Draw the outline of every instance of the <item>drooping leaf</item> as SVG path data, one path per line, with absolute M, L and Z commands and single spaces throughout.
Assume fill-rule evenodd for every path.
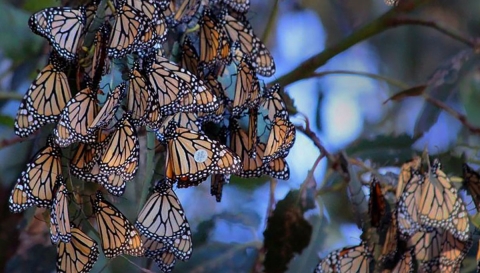
M 479 64 L 480 56 L 472 50 L 465 50 L 456 55 L 447 62 L 439 67 L 432 75 L 427 83 L 428 86 L 424 93 L 438 100 L 444 102 L 454 99 L 459 90 L 459 84 L 464 77 L 476 66 Z M 425 103 L 416 122 L 414 130 L 414 135 L 417 136 L 422 134 L 430 129 L 437 121 L 442 109 L 429 103 Z
M 264 263 L 265 272 L 283 272 L 287 269 L 288 264 L 295 254 L 300 254 L 309 244 L 312 232 L 312 226 L 304 217 L 305 208 L 301 206 L 300 197 L 300 193 L 297 189 L 296 191 L 290 191 L 284 199 L 278 202 L 273 214 L 268 219 L 267 227 L 264 233 L 264 245 L 266 252 Z
M 428 85 L 420 85 L 404 90 L 403 90 L 395 94 L 386 100 L 383 104 L 387 103 L 389 101 L 399 101 L 407 97 L 418 96 L 419 96 L 423 93 L 427 86 Z
M 371 139 L 363 138 L 353 143 L 346 149 L 346 153 L 353 158 L 369 159 L 379 164 L 393 163 L 398 162 L 403 162 L 410 159 L 413 153 L 411 147 L 417 139 L 407 135 L 392 136 L 380 135 Z

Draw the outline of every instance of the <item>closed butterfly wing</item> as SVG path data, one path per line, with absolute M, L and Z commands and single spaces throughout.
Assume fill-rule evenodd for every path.
M 18 212 L 26 208 L 27 205 L 33 204 L 40 207 L 50 207 L 53 199 L 56 177 L 61 174 L 61 153 L 60 149 L 55 143 L 52 136 L 50 136 L 47 141 L 47 145 L 36 154 L 27 165 L 26 170 L 22 174 L 19 181 L 12 192 L 10 207 L 14 212 Z
M 419 208 L 420 219 L 423 225 L 435 228 L 440 227 L 445 228 L 451 232 L 456 237 L 464 242 L 469 236 L 469 222 L 467 213 L 462 199 L 458 197 L 456 188 L 452 186 L 450 181 L 446 174 L 442 171 L 440 162 L 436 159 L 430 169 L 421 188 L 422 194 L 419 200 L 418 208 Z
M 57 122 L 61 112 L 71 98 L 71 93 L 67 78 L 64 72 L 64 67 L 59 58 L 52 54 L 49 64 L 41 70 L 37 77 L 32 83 L 20 104 L 15 121 L 15 133 L 21 137 L 27 137 L 33 133 L 46 123 Z
M 126 87 L 125 83 L 121 83 L 114 89 L 109 93 L 107 99 L 95 118 L 90 125 L 90 129 L 94 130 L 107 127 L 115 116 L 116 112 L 119 107 L 122 100 L 124 96 Z
M 466 164 L 463 164 L 463 170 L 464 184 L 472 198 L 477 209 L 477 211 L 480 211 L 480 174 L 472 169 L 471 167 Z
M 209 8 L 205 8 L 202 16 L 199 22 L 200 29 L 199 34 L 199 39 L 200 47 L 199 45 L 200 55 L 200 63 L 205 67 L 211 67 L 216 64 L 219 53 L 221 39 L 220 38 L 220 29 L 217 24 Z
M 413 235 L 407 242 L 407 248 L 413 248 L 414 252 L 415 259 L 420 262 L 424 263 L 436 260 L 440 255 L 442 248 L 442 231 L 435 229 L 430 232 L 418 232 Z
M 295 141 L 295 133 L 296 135 L 295 126 L 289 121 L 283 119 L 277 116 L 272 124 L 268 139 L 266 145 L 263 161 L 265 162 L 269 162 L 280 157 L 286 157 L 290 149 L 293 145 Z
M 108 51 L 108 56 L 115 58 L 120 58 L 138 48 L 145 28 L 148 25 L 146 16 L 140 11 L 128 4 L 127 1 L 122 1 L 120 6 L 116 7 L 115 22 L 113 26 L 109 42 Z
M 348 247 L 338 250 L 331 252 L 325 259 L 321 260 L 315 269 L 314 273 L 341 272 L 371 272 L 371 263 L 373 260 L 372 254 L 369 251 L 366 245 L 363 242 L 360 246 Z
M 212 174 L 230 174 L 238 172 L 240 168 L 240 158 L 224 145 L 201 134 L 187 129 L 178 127 L 172 121 L 167 127 L 165 134 L 167 141 L 166 176 L 167 179 L 174 182 L 178 180 L 178 187 L 187 187 L 201 183 L 206 177 Z
M 440 256 L 440 264 L 441 270 L 444 266 L 445 268 L 451 267 L 460 268 L 465 258 L 473 243 L 473 241 L 471 238 L 465 241 L 462 241 L 454 237 L 451 233 L 447 231 L 448 232 L 443 232 L 443 236 L 441 240 L 442 242 L 442 248 Z
M 254 33 L 252 28 L 246 19 L 243 15 L 238 15 L 238 19 L 224 11 L 222 17 L 223 19 L 221 23 L 233 43 L 238 42 L 240 46 L 240 51 L 252 59 L 252 65 L 257 73 L 263 76 L 270 77 L 275 73 L 275 64 L 272 56 L 266 47 Z
M 134 256 L 142 256 L 144 253 L 143 244 L 139 233 L 128 219 L 116 208 L 112 204 L 105 200 L 100 192 L 97 192 L 95 201 L 92 201 L 94 205 L 94 212 L 96 216 L 98 228 L 102 242 L 102 248 L 106 257 L 110 259 L 122 254 L 126 254 Z
M 416 233 L 420 228 L 420 219 L 418 209 L 418 202 L 420 201 L 421 193 L 421 185 L 425 182 L 425 177 L 417 171 L 412 171 L 411 177 L 409 181 L 408 181 L 397 205 L 397 216 L 398 226 L 400 238 L 406 240 Z
M 146 202 L 141 211 L 135 224 L 142 235 L 151 240 L 160 241 L 167 239 L 176 238 L 186 233 L 190 228 L 184 212 L 179 200 L 172 188 L 160 182 L 160 185 L 155 188 L 153 193 Z
M 407 250 L 400 258 L 398 262 L 391 272 L 392 273 L 411 273 L 415 272 L 414 260 L 413 255 L 414 255 L 412 250 Z
M 256 107 L 259 100 L 259 83 L 254 70 L 249 61 L 248 58 L 243 58 L 240 62 L 237 68 L 237 73 L 236 82 L 233 101 L 232 104 L 232 113 L 234 116 L 238 116 L 249 107 Z
M 280 84 L 275 84 L 270 88 L 265 90 L 265 91 L 262 95 L 260 106 L 267 110 L 268 115 L 264 116 L 269 120 L 273 122 L 276 116 L 284 119 L 288 119 L 289 117 L 285 104 L 282 98 L 279 93 L 280 89 Z
M 248 143 L 249 139 L 247 133 L 242 129 L 240 127 L 237 122 L 231 119 L 231 128 L 230 147 L 234 153 L 238 155 L 242 163 L 242 167 L 240 172 L 238 172 L 238 175 L 245 178 L 252 177 L 260 177 L 264 171 L 262 157 L 263 159 L 263 151 L 265 147 L 264 143 L 260 143 L 255 147 L 256 151 L 256 156 L 252 158 L 249 154 Z
M 380 183 L 377 178 L 373 176 L 371 181 L 370 188 L 369 209 L 371 225 L 372 226 L 377 228 L 381 226 L 383 220 L 387 212 L 387 202 L 382 192 Z
M 72 236 L 71 241 L 67 243 L 60 241 L 57 247 L 57 272 L 66 273 L 86 273 L 90 271 L 97 260 L 99 255 L 98 246 L 96 242 L 76 227 L 72 225 L 71 230 Z
M 30 17 L 29 25 L 33 32 L 46 38 L 57 52 L 64 58 L 72 60 L 77 57 L 77 50 L 83 39 L 84 29 L 86 22 L 86 11 L 84 7 L 80 7 L 79 9 L 74 9 L 67 7 L 56 7 L 54 8 L 48 8 L 36 13 Z
M 97 103 L 96 94 L 93 90 L 88 87 L 79 92 L 70 100 L 65 108 L 62 112 L 54 132 L 57 144 L 61 147 L 66 147 L 77 141 L 87 143 L 95 141 L 95 132 L 90 127 L 99 111 Z
M 53 201 L 50 216 L 51 223 L 50 221 L 51 240 L 53 244 L 57 244 L 60 241 L 67 243 L 71 241 L 71 228 L 68 209 L 68 192 L 62 175 L 58 175 L 56 180 L 57 190 L 55 197 Z
M 194 45 L 190 38 L 186 36 L 182 45 L 181 60 L 181 67 L 189 71 L 195 75 L 199 76 L 198 66 L 199 68 L 199 57 Z
M 421 158 L 417 156 L 416 155 L 413 159 L 403 164 L 400 171 L 396 192 L 396 199 L 399 200 L 403 192 L 406 185 L 410 179 L 411 177 L 412 171 L 420 171 L 421 163 Z
M 139 142 L 136 130 L 130 121 L 130 115 L 127 114 L 117 123 L 115 132 L 112 133 L 107 141 L 107 144 L 102 154 L 100 162 L 100 172 L 107 174 L 116 174 L 120 176 L 125 180 L 132 180 L 138 168 L 139 156 Z
M 131 113 L 132 117 L 131 122 L 136 126 L 144 126 L 145 124 L 153 104 L 153 95 L 150 86 L 144 78 L 137 69 L 137 66 L 134 65 L 134 67 L 131 71 L 130 76 L 128 83 L 127 102 L 127 110 Z

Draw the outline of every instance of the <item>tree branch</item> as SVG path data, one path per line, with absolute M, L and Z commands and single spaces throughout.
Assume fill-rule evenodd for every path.
M 389 24 L 391 27 L 395 27 L 403 25 L 417 25 L 432 28 L 456 40 L 465 44 L 470 47 L 475 47 L 475 42 L 471 39 L 465 37 L 459 33 L 452 29 L 449 29 L 441 24 L 433 21 L 425 21 L 420 19 L 404 18 L 395 18 L 390 20 Z
M 427 102 L 428 102 L 432 104 L 445 111 L 458 120 L 471 132 L 474 134 L 480 134 L 480 128 L 474 125 L 469 122 L 466 116 L 460 113 L 443 102 L 427 94 L 423 94 L 423 96 Z
M 321 77 L 329 75 L 351 75 L 364 77 L 371 78 L 377 80 L 383 81 L 390 85 L 397 87 L 403 90 L 404 89 L 408 89 L 410 85 L 407 85 L 400 81 L 380 75 L 372 73 L 356 71 L 340 70 L 333 70 L 329 71 L 325 71 L 313 73 L 309 76 L 305 78 Z
M 310 77 L 313 72 L 318 68 L 323 65 L 332 58 L 342 52 L 359 43 L 388 29 L 399 26 L 398 22 L 393 24 L 395 16 L 402 13 L 407 13 L 432 0 L 412 0 L 393 8 L 381 16 L 356 31 L 335 45 L 326 49 L 318 54 L 306 60 L 293 70 L 269 84 L 271 85 L 278 83 L 284 86 L 286 86 L 296 81 Z

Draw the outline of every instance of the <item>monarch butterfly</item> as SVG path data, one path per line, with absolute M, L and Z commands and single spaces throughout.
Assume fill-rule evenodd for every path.
M 181 67 L 189 71 L 195 75 L 199 75 L 198 67 L 199 57 L 194 45 L 190 38 L 187 35 L 184 40 L 182 45 L 181 58 Z
M 185 128 L 178 127 L 174 122 L 170 122 L 165 131 L 165 137 L 167 141 L 166 169 L 166 178 L 170 181 L 174 182 L 178 180 L 178 187 L 187 187 L 201 183 L 209 174 L 229 174 L 238 172 L 240 168 L 240 158 L 224 145 L 203 135 Z
M 321 260 L 315 269 L 314 273 L 341 272 L 373 272 L 372 265 L 373 257 L 368 248 L 366 244 L 363 241 L 360 245 L 352 247 L 347 247 L 330 253 L 325 259 Z
M 421 196 L 418 202 L 418 210 L 422 224 L 431 227 L 443 227 L 450 231 L 456 237 L 463 241 L 467 240 L 469 236 L 469 220 L 464 203 L 457 195 L 457 191 L 451 184 L 449 179 L 441 169 L 441 164 L 436 158 L 429 170 L 428 176 L 426 176 L 425 181 L 421 186 Z
M 139 154 L 139 142 L 136 130 L 130 121 L 131 115 L 129 112 L 117 123 L 115 132 L 110 135 L 105 148 L 102 154 L 99 167 L 101 173 L 108 174 L 116 174 L 125 180 L 132 180 L 138 168 Z
M 466 164 L 463 164 L 463 170 L 464 184 L 472 198 L 477 209 L 477 211 L 480 211 L 480 174 L 474 170 Z
M 256 157 L 251 157 L 249 154 L 248 144 L 249 140 L 247 133 L 242 129 L 236 121 L 232 119 L 230 122 L 230 129 L 231 133 L 230 142 L 230 147 L 234 153 L 238 155 L 242 163 L 242 169 L 236 174 L 244 178 L 253 177 L 260 177 L 264 172 L 262 157 L 263 159 L 263 152 L 266 146 L 262 143 L 260 143 L 254 147 L 253 147 L 256 151 Z
M 102 76 L 110 73 L 110 59 L 106 57 L 107 53 L 106 50 L 108 37 L 110 36 L 111 31 L 111 27 L 109 23 L 104 23 L 95 34 L 93 49 L 93 56 L 88 56 L 84 59 L 80 59 L 80 63 L 84 68 L 84 72 L 91 78 L 93 83 L 95 83 L 91 85 L 97 87 Z
M 181 23 L 189 23 L 199 8 L 202 0 L 185 0 L 181 1 L 177 0 L 171 0 L 167 8 L 164 12 L 167 19 L 167 24 L 170 28 L 174 28 L 176 26 Z
M 239 42 L 240 51 L 247 56 L 250 56 L 252 60 L 252 66 L 258 74 L 268 77 L 272 76 L 275 72 L 275 63 L 267 48 L 254 33 L 252 28 L 248 22 L 244 15 L 238 14 L 238 19 L 232 16 L 225 10 L 222 13 L 222 20 L 221 24 L 230 38 L 232 43 Z
M 249 112 L 248 133 L 247 145 L 248 151 L 250 157 L 256 157 L 256 151 L 255 147 L 257 146 L 258 138 L 258 131 L 257 133 L 258 127 L 258 107 L 251 107 L 248 112 Z
M 67 200 L 68 191 L 65 184 L 64 179 L 62 175 L 58 175 L 56 181 L 57 192 L 53 201 L 50 216 L 50 224 L 51 240 L 53 244 L 57 244 L 60 240 L 66 243 L 70 242 L 71 238 L 71 229 L 69 216 L 68 209 L 68 198 Z
M 97 192 L 95 201 L 92 200 L 94 210 L 102 243 L 102 248 L 106 257 L 109 258 L 113 258 L 124 253 L 133 256 L 140 256 L 144 254 L 143 244 L 139 233 L 128 219 L 116 208 L 110 203 L 104 199 L 101 192 Z
M 383 247 L 381 252 L 380 261 L 385 262 L 391 260 L 393 260 L 398 250 L 398 239 L 399 241 L 398 231 L 397 214 L 395 210 L 391 215 L 391 217 L 388 228 L 386 232 L 384 241 L 383 242 Z
M 31 16 L 29 20 L 29 26 L 34 33 L 46 38 L 57 52 L 64 58 L 71 60 L 77 58 L 77 47 L 81 44 L 80 40 L 83 39 L 85 25 L 86 23 L 86 12 L 85 7 L 81 7 L 78 9 L 74 9 L 66 7 L 56 7 L 52 8 L 48 8 L 38 12 Z
M 153 70 L 160 74 L 166 74 L 157 70 L 159 69 L 169 71 L 178 77 L 181 87 L 179 91 L 182 93 L 180 105 L 180 111 L 187 112 L 212 112 L 218 109 L 219 104 L 217 99 L 203 82 L 190 72 L 169 61 L 168 59 L 165 58 L 157 63 L 152 65 Z M 157 92 L 159 91 L 156 83 L 150 79 L 151 86 L 157 87 Z M 161 106 L 163 101 L 160 95 L 159 99 Z M 165 90 L 165 88 L 160 88 L 160 90 Z
M 42 69 L 27 91 L 20 104 L 15 121 L 15 133 L 21 137 L 27 137 L 37 130 L 46 123 L 56 122 L 61 112 L 71 97 L 71 93 L 66 74 L 64 73 L 65 65 L 56 54 L 52 53 L 49 60 L 49 64 Z
M 61 150 L 55 143 L 52 136 L 49 136 L 47 140 L 47 145 L 38 152 L 27 165 L 26 170 L 22 174 L 13 190 L 9 200 L 9 207 L 12 212 L 16 213 L 20 212 L 33 205 L 36 205 L 40 207 L 50 207 L 52 202 L 55 183 L 57 175 L 61 175 Z
M 95 118 L 90 125 L 91 130 L 95 130 L 100 128 L 104 128 L 109 125 L 113 118 L 125 94 L 126 87 L 126 83 L 121 83 L 111 91 L 110 91 L 104 104 L 100 110 Z
M 186 113 L 180 112 L 176 114 L 166 117 L 161 120 L 161 124 L 156 132 L 157 138 L 160 142 L 165 142 L 165 129 L 172 120 L 178 127 L 182 127 L 194 131 L 198 132 L 202 132 L 201 127 L 201 123 L 197 117 L 194 113 Z
M 244 13 L 248 11 L 250 4 L 250 0 L 214 0 L 213 3 L 217 4 L 215 3 L 221 2 L 227 5 L 232 9 L 238 12 L 240 12 Z
M 70 169 L 72 174 L 86 181 L 98 183 L 105 187 L 110 194 L 118 196 L 123 195 L 125 188 L 125 181 L 121 176 L 114 173 L 108 174 L 102 173 L 99 165 L 102 152 L 107 144 L 108 135 L 100 131 L 97 143 L 87 144 L 80 143 L 78 146 L 70 163 Z
M 224 184 L 228 184 L 230 179 L 230 175 L 220 174 L 215 174 L 211 176 L 211 188 L 210 192 L 212 196 L 215 196 L 217 202 L 221 202 L 222 195 L 223 191 L 223 186 Z
M 418 209 L 418 203 L 420 200 L 422 192 L 421 191 L 421 185 L 425 182 L 425 177 L 418 171 L 412 169 L 410 178 L 406 185 L 404 190 L 397 205 L 397 215 L 398 227 L 401 239 L 407 240 L 421 228 L 420 223 L 420 219 Z M 422 231 L 426 231 L 423 228 Z
M 451 266 L 460 268 L 461 264 L 472 246 L 473 242 L 470 238 L 466 241 L 461 241 L 456 238 L 449 232 L 445 231 L 443 234 L 441 241 L 443 242 L 440 257 L 440 268 L 447 267 Z
M 259 90 L 260 88 L 258 80 L 252 66 L 247 58 L 242 58 L 237 68 L 238 74 L 237 74 L 234 97 L 232 105 L 232 115 L 237 116 L 241 115 L 244 110 L 249 106 L 256 107 L 259 99 Z
M 283 180 L 288 180 L 290 175 L 290 170 L 287 161 L 283 158 L 278 158 L 274 160 L 267 163 L 264 163 L 264 174 L 265 174 L 274 178 L 280 179 Z
M 110 37 L 109 44 L 107 51 L 109 56 L 113 58 L 120 58 L 136 49 L 138 49 L 140 41 L 147 25 L 148 25 L 148 20 L 141 10 L 138 10 L 126 1 L 119 1 L 120 5 L 116 7 L 116 16 L 114 25 L 112 29 L 112 33 Z M 140 3 L 144 3 L 146 1 L 137 1 Z
M 219 28 L 220 38 L 218 54 L 218 58 L 215 69 L 213 70 L 214 74 L 218 77 L 222 76 L 224 73 L 227 65 L 231 64 L 232 60 L 233 60 L 231 52 L 232 52 L 232 49 L 230 44 L 230 40 L 227 34 L 223 28 Z
M 159 12 L 160 9 L 165 9 L 167 5 L 160 1 L 145 1 L 131 0 L 127 0 L 123 2 L 136 11 L 140 15 L 144 15 L 145 22 L 150 23 L 145 26 L 145 28 L 141 34 L 139 45 L 134 49 L 139 50 L 149 49 L 157 44 L 163 43 L 166 39 L 167 30 L 165 17 L 162 12 Z
M 376 228 L 380 227 L 381 223 L 382 223 L 383 219 L 387 212 L 387 202 L 382 192 L 381 186 L 379 182 L 375 176 L 373 176 L 370 185 L 369 210 L 371 226 Z
M 57 144 L 61 147 L 66 147 L 74 142 L 78 141 L 87 143 L 95 141 L 95 136 L 94 132 L 90 127 L 98 113 L 98 108 L 96 95 L 90 87 L 87 87 L 76 94 L 68 103 L 61 113 L 61 115 L 54 132 Z
M 73 272 L 84 273 L 89 272 L 98 259 L 99 252 L 97 243 L 78 228 L 72 225 L 71 228 L 71 241 L 67 243 L 60 241 L 57 247 L 57 272 L 68 273 L 75 273 Z
M 264 92 L 261 97 L 260 106 L 268 111 L 268 114 L 264 117 L 271 121 L 274 121 L 276 116 L 286 120 L 290 117 L 289 116 L 285 104 L 282 98 L 279 93 L 280 89 L 280 84 L 275 84 L 270 88 L 266 88 Z
M 277 158 L 283 157 L 287 156 L 290 149 L 293 145 L 295 141 L 295 133 L 296 135 L 295 127 L 289 120 L 285 120 L 279 117 L 276 117 L 273 122 L 265 148 L 263 162 L 269 162 Z
M 411 273 L 415 272 L 414 261 L 413 254 L 413 250 L 410 249 L 403 253 L 396 265 L 391 272 L 392 273 Z
M 198 115 L 199 119 L 203 122 L 211 121 L 215 123 L 218 123 L 224 120 L 225 104 L 226 98 L 223 86 L 213 75 L 209 73 L 203 79 L 205 83 L 210 89 L 216 97 L 219 103 L 219 107 L 215 112 L 209 113 L 205 113 L 199 112 Z
M 153 103 L 152 101 L 153 97 L 152 92 L 150 87 L 145 80 L 138 70 L 138 63 L 135 63 L 130 73 L 128 84 L 127 103 L 127 107 L 128 111 L 132 113 L 132 117 L 131 122 L 136 126 L 142 126 L 146 124 L 146 120 L 149 113 L 151 109 Z
M 166 243 L 153 240 L 149 239 L 142 235 L 142 240 L 145 250 L 145 256 L 149 258 L 154 258 L 156 263 L 163 272 L 170 272 L 174 267 L 176 260 L 175 255 L 169 251 L 169 249 Z
M 415 259 L 420 262 L 428 262 L 437 259 L 440 255 L 442 248 L 442 235 L 441 231 L 437 229 L 433 229 L 432 231 L 428 232 L 418 232 L 413 235 L 407 242 L 407 248 L 413 248 Z
M 220 29 L 217 25 L 216 19 L 214 18 L 212 13 L 209 8 L 205 8 L 202 16 L 198 23 L 200 27 L 199 36 L 200 63 L 205 67 L 211 67 L 216 64 L 219 53 L 221 39 L 220 38 Z
M 208 112 L 215 111 L 219 106 L 217 99 L 206 86 L 191 73 L 183 69 L 163 58 L 163 61 L 156 63 L 152 63 L 147 69 L 148 80 L 154 91 L 158 95 L 159 108 L 160 114 L 165 116 L 174 114 L 178 112 Z
M 407 162 L 402 165 L 398 179 L 398 182 L 396 192 L 396 200 L 398 201 L 400 198 L 403 192 L 405 186 L 408 182 L 410 179 L 412 174 L 412 170 L 417 171 L 419 171 L 421 166 L 421 159 L 419 156 L 415 156 L 413 159 Z
M 185 234 L 189 233 L 190 228 L 183 209 L 181 203 L 169 184 L 164 181 L 159 181 L 153 191 L 153 193 L 146 202 L 139 214 L 135 225 L 142 235 L 151 240 L 160 241 L 175 239 Z

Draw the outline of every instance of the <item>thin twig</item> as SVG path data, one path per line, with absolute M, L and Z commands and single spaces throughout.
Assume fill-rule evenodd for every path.
M 404 89 L 408 89 L 410 85 L 407 85 L 400 81 L 387 77 L 377 74 L 365 72 L 358 71 L 338 70 L 330 70 L 332 71 L 328 71 L 316 72 L 304 79 L 316 77 L 321 77 L 329 75 L 351 75 L 371 78 L 377 80 L 383 81 L 390 85 L 397 87 L 403 90 Z
M 423 96 L 427 102 L 428 102 L 436 106 L 441 109 L 442 109 L 461 122 L 469 131 L 475 134 L 480 134 L 480 128 L 476 126 L 469 122 L 466 116 L 460 113 L 443 102 L 427 94 L 423 94 Z
M 310 127 L 308 118 L 303 114 L 299 112 L 298 114 L 302 115 L 304 117 L 305 121 L 305 127 L 297 126 L 296 127 L 300 132 L 304 133 L 307 137 L 311 139 L 315 146 L 319 149 L 322 156 L 323 157 L 325 156 L 330 157 L 330 155 L 323 146 L 319 138 L 316 134 L 316 133 L 311 130 Z
M 29 138 L 22 138 L 17 136 L 9 139 L 4 139 L 0 141 L 0 149 L 17 144 L 18 143 L 23 142 L 29 140 Z M 37 133 L 33 134 L 36 135 Z
M 273 28 L 274 26 L 275 21 L 277 17 L 278 11 L 278 6 L 279 0 L 275 0 L 274 3 L 274 4 L 271 10 L 272 10 L 269 17 L 262 39 L 263 43 L 267 44 Z
M 3 100 L 15 100 L 19 101 L 22 100 L 23 96 L 24 95 L 14 92 L 4 91 L 0 91 L 0 101 Z
M 407 18 L 394 18 L 389 21 L 389 25 L 393 27 L 404 25 L 417 25 L 432 28 L 458 41 L 463 43 L 472 48 L 476 46 L 475 42 L 471 39 L 465 37 L 452 29 L 449 29 L 445 26 L 440 23 L 432 21 L 427 21 L 419 19 Z

